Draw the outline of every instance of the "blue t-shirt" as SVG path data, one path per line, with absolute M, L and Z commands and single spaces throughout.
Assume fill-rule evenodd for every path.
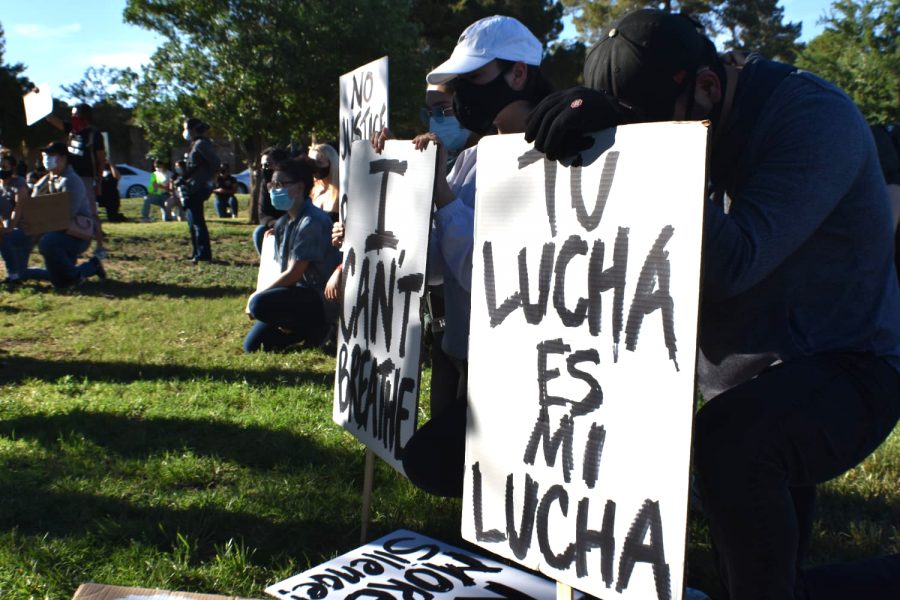
M 328 214 L 315 206 L 307 198 L 301 207 L 296 218 L 291 220 L 290 214 L 285 214 L 276 221 L 273 230 L 275 237 L 275 258 L 278 262 L 282 272 L 287 269 L 291 261 L 310 261 L 308 266 L 297 285 L 315 289 L 322 293 L 329 278 L 340 261 L 339 251 L 331 245 L 332 222 Z

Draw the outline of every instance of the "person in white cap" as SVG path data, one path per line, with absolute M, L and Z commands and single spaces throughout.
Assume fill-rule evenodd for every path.
M 442 341 L 443 350 L 453 360 L 461 373 L 455 401 L 417 431 L 404 450 L 404 470 L 412 482 L 429 493 L 445 496 L 462 496 L 466 414 L 466 381 L 474 220 L 475 181 L 477 146 L 461 152 L 448 176 L 438 172 L 434 201 L 436 206 L 430 252 L 430 263 L 443 277 L 446 312 L 446 324 Z M 526 119 L 532 108 L 552 91 L 552 86 L 539 70 L 543 52 L 541 42 L 518 20 L 504 16 L 491 16 L 473 23 L 462 34 L 450 58 L 427 75 L 427 84 L 448 84 L 454 91 L 453 107 L 460 124 L 476 134 L 524 132 Z

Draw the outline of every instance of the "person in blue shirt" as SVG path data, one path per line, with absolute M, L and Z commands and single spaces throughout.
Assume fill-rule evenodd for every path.
M 584 68 L 586 88 L 569 89 L 547 98 L 530 116 L 525 136 L 550 158 L 574 157 L 591 144 L 585 133 L 629 122 L 710 119 L 712 124 L 709 172 L 711 194 L 705 205 L 700 325 L 700 386 L 708 400 L 695 419 L 694 456 L 700 490 L 717 553 L 720 576 L 732 600 L 762 599 L 900 598 L 900 556 L 807 569 L 803 562 L 811 539 L 816 486 L 843 473 L 867 458 L 892 432 L 900 411 L 900 291 L 893 268 L 892 225 L 888 196 L 871 133 L 860 112 L 842 91 L 812 74 L 752 55 L 745 60 L 724 60 L 690 18 L 648 8 L 627 14 L 589 51 Z
M 249 296 L 246 311 L 255 324 L 244 340 L 245 352 L 278 350 L 301 342 L 315 346 L 323 341 L 337 317 L 339 309 L 338 304 L 324 300 L 324 285 L 340 261 L 340 254 L 331 244 L 332 222 L 328 214 L 313 205 L 309 197 L 316 163 L 307 158 L 295 158 L 275 164 L 269 188 L 272 204 L 276 209 L 286 211 L 264 235 L 275 237 L 275 257 L 281 274 L 264 288 Z

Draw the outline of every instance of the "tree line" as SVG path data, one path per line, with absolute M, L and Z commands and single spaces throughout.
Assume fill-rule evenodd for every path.
M 97 124 L 111 131 L 127 123 L 142 128 L 154 156 L 169 157 L 172 148 L 180 145 L 181 121 L 186 114 L 211 123 L 217 137 L 234 141 L 248 158 L 256 156 L 265 145 L 315 138 L 323 142 L 338 139 L 338 79 L 341 74 L 387 54 L 390 58 L 391 122 L 398 135 L 409 136 L 425 127 L 417 119 L 427 71 L 448 57 L 464 27 L 478 19 L 495 13 L 517 17 L 546 45 L 545 71 L 559 88 L 579 84 L 585 49 L 602 35 L 604 27 L 626 11 L 649 4 L 635 0 L 455 0 L 306 0 L 302 2 L 272 2 L 268 0 L 128 0 L 123 16 L 126 21 L 163 35 L 164 42 L 140 70 L 91 67 L 82 80 L 63 87 L 71 99 L 101 107 Z M 786 21 L 777 0 L 668 0 L 648 3 L 663 10 L 693 14 L 723 50 L 755 51 L 774 59 L 791 62 L 831 80 L 847 91 L 872 123 L 900 121 L 900 51 L 897 44 L 900 0 L 836 0 L 822 18 L 825 30 L 806 44 L 799 42 L 803 25 Z M 3 62 L 3 32 L 0 26 L 0 139 L 6 146 L 31 145 L 49 140 L 41 125 L 25 128 L 20 96 L 31 87 L 22 65 Z M 560 41 L 564 15 L 570 15 L 577 31 L 576 40 Z

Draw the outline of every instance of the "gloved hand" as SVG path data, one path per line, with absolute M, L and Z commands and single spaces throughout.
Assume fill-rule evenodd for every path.
M 548 159 L 553 160 L 573 156 L 591 147 L 593 140 L 587 134 L 625 123 L 640 121 L 639 112 L 627 103 L 603 92 L 583 87 L 576 87 L 550 94 L 533 109 L 526 120 L 525 141 L 534 142 L 535 149 L 545 153 Z

